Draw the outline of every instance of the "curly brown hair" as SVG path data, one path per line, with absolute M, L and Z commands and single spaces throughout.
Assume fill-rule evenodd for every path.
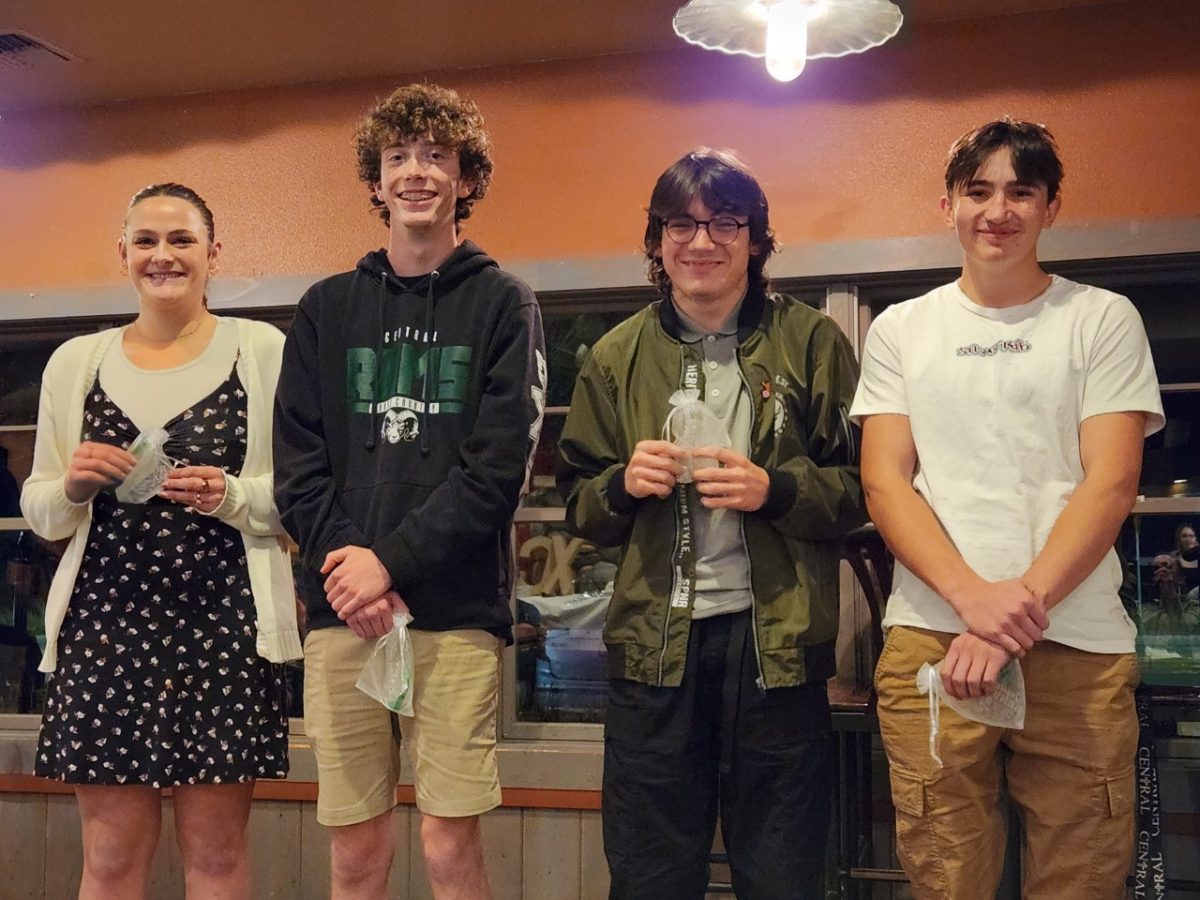
M 402 140 L 429 137 L 433 142 L 458 152 L 462 180 L 472 183 L 473 189 L 467 197 L 457 199 L 455 213 L 456 224 L 470 217 L 474 203 L 483 197 L 491 181 L 494 166 L 491 157 L 491 142 L 484 128 L 483 119 L 475 103 L 459 96 L 455 91 L 435 85 L 414 83 L 396 89 L 390 96 L 378 103 L 356 128 L 353 139 L 358 162 L 359 178 L 371 189 L 370 202 L 385 224 L 390 224 L 390 212 L 374 191 L 381 179 L 381 154 L 384 149 Z

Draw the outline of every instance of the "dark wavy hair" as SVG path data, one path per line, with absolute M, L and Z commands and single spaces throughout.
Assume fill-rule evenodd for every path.
M 1014 172 L 1021 182 L 1032 185 L 1043 184 L 1046 188 L 1048 201 L 1053 201 L 1058 193 L 1064 172 L 1055 138 L 1044 125 L 1016 120 L 1006 116 L 973 129 L 958 138 L 951 147 L 948 155 L 945 176 L 947 194 L 951 195 L 968 184 L 991 155 L 999 149 L 1009 149 Z
M 473 190 L 467 198 L 457 198 L 455 213 L 456 224 L 470 217 L 473 204 L 484 196 L 491 181 L 494 165 L 491 156 L 491 142 L 485 130 L 482 116 L 474 103 L 459 96 L 455 91 L 430 84 L 411 84 L 399 88 L 375 106 L 356 128 L 353 141 L 357 157 L 359 178 L 371 189 L 370 202 L 385 223 L 390 223 L 390 212 L 373 191 L 381 178 L 381 154 L 384 149 L 406 139 L 410 140 L 428 137 L 435 143 L 458 152 L 461 177 L 473 184 Z
M 670 218 L 688 215 L 692 202 L 698 199 L 715 214 L 727 213 L 748 218 L 750 244 L 755 252 L 749 257 L 748 282 L 765 290 L 770 286 L 764 265 L 779 247 L 769 223 L 768 203 L 765 194 L 748 166 L 731 151 L 698 147 L 673 164 L 658 178 L 650 200 L 644 243 L 649 278 L 664 298 L 670 296 L 671 284 L 663 266 L 661 255 L 664 223 Z
M 129 212 L 139 203 L 149 198 L 161 196 L 171 197 L 183 200 L 195 207 L 200 214 L 205 225 L 210 248 L 215 241 L 215 226 L 213 214 L 204 200 L 196 191 L 182 184 L 171 182 L 153 184 L 143 188 L 135 193 L 128 204 L 125 215 L 125 224 L 128 220 Z

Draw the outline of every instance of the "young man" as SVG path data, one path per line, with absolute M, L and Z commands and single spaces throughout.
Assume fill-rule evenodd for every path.
M 402 733 L 413 765 L 425 861 L 435 898 L 489 898 L 477 816 L 500 803 L 495 753 L 498 654 L 503 641 L 510 639 L 511 523 L 541 422 L 546 373 L 539 310 L 532 292 L 461 235 L 459 225 L 486 191 L 492 172 L 489 143 L 476 105 L 434 85 L 411 85 L 396 90 L 361 123 L 355 136 L 360 175 L 388 230 L 388 247 L 365 255 L 355 270 L 316 283 L 303 297 L 287 340 L 276 407 L 276 497 L 283 521 L 300 546 L 303 565 L 298 587 L 307 607 L 305 719 L 319 769 L 318 820 L 331 828 L 333 898 L 384 897 L 393 852 L 391 817 L 399 771 L 398 743 Z M 376 639 L 393 629 L 393 612 L 409 609 L 415 662 L 414 717 L 400 720 L 354 686 Z
M 846 413 L 857 375 L 852 349 L 831 320 L 791 298 L 770 293 L 764 267 L 776 246 L 762 189 L 743 163 L 730 153 L 701 148 L 678 160 L 660 176 L 651 197 L 644 247 L 661 299 L 617 327 L 595 345 L 579 376 L 560 444 L 568 527 L 598 545 L 623 547 L 605 633 L 611 678 L 605 737 L 603 831 L 614 899 L 637 900 L 704 897 L 715 821 L 719 810 L 735 891 L 742 900 L 817 897 L 823 865 L 834 763 L 825 680 L 833 674 L 838 607 L 836 577 L 841 537 L 864 519 L 854 440 Z M 661 439 L 665 422 L 686 390 L 720 426 L 707 447 L 683 446 Z
M 886 613 L 887 640 L 876 675 L 880 724 L 889 761 L 901 860 L 919 898 L 993 897 L 999 879 L 1005 843 L 1002 783 L 1021 815 L 1025 831 L 1025 898 L 1121 898 L 1132 847 L 1133 771 L 1136 744 L 1134 630 L 1117 596 L 1122 574 L 1112 545 L 1137 493 L 1143 438 L 1164 423 L 1155 374 L 1141 320 L 1127 298 L 1045 274 L 1037 258 L 1038 238 L 1059 213 L 1062 166 L 1052 136 L 1042 126 L 1005 119 L 968 132 L 951 149 L 941 209 L 964 249 L 963 273 L 957 281 L 883 312 L 867 335 L 862 376 L 852 413 L 864 426 L 863 478 L 872 517 L 897 558 L 895 585 Z M 993 690 L 1000 668 L 1019 657 L 1028 697 L 1024 731 L 1002 731 L 941 710 L 938 766 L 930 754 L 928 703 L 914 681 L 921 663 L 941 661 L 943 685 L 953 697 L 977 697 Z

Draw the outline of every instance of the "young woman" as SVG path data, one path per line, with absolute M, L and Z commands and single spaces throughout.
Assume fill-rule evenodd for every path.
M 1197 599 L 1197 590 L 1200 586 L 1200 545 L 1194 525 L 1185 522 L 1176 529 L 1174 555 L 1178 564 L 1178 573 L 1182 588 L 1182 592 L 1193 600 Z
M 80 898 L 142 897 L 160 831 L 161 790 L 173 787 L 175 819 L 188 897 L 249 898 L 245 830 L 255 778 L 281 778 L 287 773 L 287 722 L 281 662 L 301 656 L 290 569 L 272 496 L 271 413 L 283 342 L 282 334 L 270 325 L 210 314 L 204 290 L 220 253 L 211 212 L 194 190 L 172 183 L 149 186 L 132 197 L 117 249 L 138 296 L 138 316 L 129 326 L 71 339 L 54 353 L 43 374 L 34 464 L 22 493 L 21 509 L 35 532 L 48 539 L 71 538 L 48 596 L 43 671 L 52 672 L 35 762 L 35 774 L 74 784 L 82 819 L 84 862 Z M 161 468 L 147 477 L 141 446 L 148 445 Z

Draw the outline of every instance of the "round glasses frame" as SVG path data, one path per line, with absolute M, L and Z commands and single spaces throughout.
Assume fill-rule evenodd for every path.
M 749 222 L 740 222 L 730 216 L 719 216 L 706 220 L 698 220 L 691 217 L 676 217 L 664 220 L 663 229 L 668 238 L 677 244 L 688 244 L 694 239 L 700 227 L 704 228 L 711 242 L 716 245 L 724 246 L 734 243 L 737 239 L 741 229 L 749 227 Z

